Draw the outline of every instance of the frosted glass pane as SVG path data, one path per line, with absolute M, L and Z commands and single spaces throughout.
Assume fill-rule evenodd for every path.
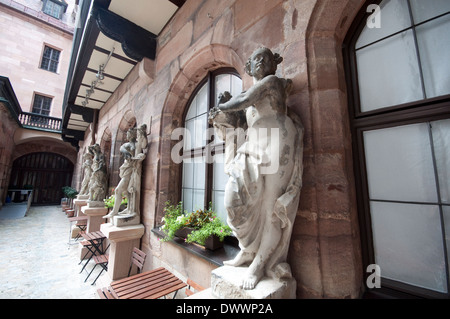
M 242 81 L 239 77 L 235 76 L 232 76 L 232 85 L 230 93 L 231 91 L 232 96 L 236 96 L 240 94 L 242 91 Z
M 358 69 L 358 77 L 360 93 L 361 111 L 363 112 L 385 107 L 401 104 L 422 99 L 423 97 L 421 85 L 420 76 L 412 31 L 410 30 L 355 52 L 356 53 Z
M 215 91 L 215 105 L 217 105 L 219 95 L 224 92 L 227 91 L 231 93 L 231 75 L 229 74 L 224 74 L 216 76 Z
M 200 116 L 195 119 L 195 125 L 194 144 L 193 148 L 201 147 L 206 145 L 206 133 L 207 115 L 205 114 Z
M 445 229 L 445 236 L 447 251 L 448 260 L 448 264 L 450 264 L 450 207 L 448 206 L 443 206 L 444 221 Z
M 443 203 L 450 203 L 450 119 L 432 122 L 432 127 L 433 141 L 435 153 L 437 170 L 438 174 L 440 189 L 441 199 Z
M 382 1 L 380 4 L 380 13 L 381 15 L 380 20 L 381 28 L 370 28 L 366 25 L 360 35 L 356 43 L 356 47 L 357 49 L 363 46 L 390 35 L 401 30 L 403 30 L 411 25 L 408 8 L 406 0 L 394 0 L 390 1 Z
M 375 254 L 375 261 L 380 266 L 382 277 L 442 292 L 447 292 L 446 281 L 445 261 L 439 212 L 438 206 L 371 202 L 371 215 Z
M 450 29 L 450 15 L 448 15 L 427 23 L 416 28 L 417 37 L 423 72 L 427 98 L 450 94 L 450 65 L 449 61 L 450 43 L 449 31 Z
M 193 210 L 193 191 L 190 189 L 183 189 L 182 199 L 183 203 L 183 209 L 189 212 Z
M 226 222 L 227 218 L 227 213 L 225 209 L 224 202 L 224 192 L 222 191 L 214 191 L 213 194 L 213 202 L 212 200 L 213 209 L 216 213 L 219 218 L 224 222 Z
M 192 210 L 204 209 L 204 206 L 205 194 L 204 190 L 194 190 L 193 193 L 193 208 Z
M 194 177 L 193 175 L 194 181 L 194 188 L 197 189 L 205 189 L 205 163 L 204 158 L 195 158 L 194 167 Z
M 446 0 L 410 0 L 411 5 L 414 19 L 414 21 L 416 24 L 444 13 L 450 11 L 450 1 Z
M 186 121 L 185 124 L 186 133 L 184 137 L 184 151 L 189 150 L 195 147 L 195 135 L 196 137 L 195 121 L 193 118 L 192 120 Z
M 194 164 L 187 161 L 184 161 L 183 164 L 183 187 L 192 188 L 194 187 Z
M 197 112 L 196 103 L 196 99 L 194 99 L 190 105 L 185 119 L 188 120 L 196 116 L 196 110 Z
M 217 154 L 219 155 L 215 155 L 213 169 L 213 189 L 216 190 L 225 190 L 225 186 L 228 180 L 228 175 L 225 174 L 224 169 L 224 154 Z
M 203 114 L 207 112 L 207 87 L 208 86 L 204 85 L 201 90 L 197 93 L 196 99 L 197 103 L 197 115 Z
M 433 164 L 427 124 L 424 123 L 364 132 L 364 139 L 369 190 L 370 199 L 392 200 L 422 202 L 437 202 L 437 195 Z

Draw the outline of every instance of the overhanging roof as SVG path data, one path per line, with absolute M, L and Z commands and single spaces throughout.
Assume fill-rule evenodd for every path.
M 62 138 L 78 148 L 78 141 L 84 139 L 84 133 L 94 119 L 95 110 L 100 110 L 135 65 L 145 57 L 154 60 L 156 51 L 157 37 L 167 23 L 179 8 L 184 4 L 185 0 L 135 0 L 131 1 L 115 0 L 83 0 L 79 9 L 79 27 L 75 31 L 63 107 Z

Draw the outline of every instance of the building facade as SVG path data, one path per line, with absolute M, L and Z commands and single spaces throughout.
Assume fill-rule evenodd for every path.
M 33 204 L 59 203 L 62 195 L 61 187 L 70 185 L 76 158 L 76 149 L 61 139 L 61 127 L 62 107 L 76 17 L 77 4 L 75 1 L 3 0 L 0 3 L 0 24 L 2 31 L 0 35 L 0 70 L 2 94 L 2 111 L 5 115 L 1 135 L 1 166 L 2 174 L 0 199 L 5 203 L 8 189 L 34 188 Z M 55 167 L 53 162 L 58 163 Z
M 82 179 L 82 156 L 90 144 L 99 143 L 108 160 L 110 190 L 117 185 L 121 161 L 118 150 L 123 142 L 128 128 L 146 124 L 150 131 L 148 153 L 143 165 L 141 199 L 141 221 L 146 228 L 140 246 L 149 256 L 145 266 L 148 270 L 162 265 L 208 288 L 211 271 L 234 253 L 233 242 L 221 253 L 203 253 L 188 245 L 161 242 L 158 231 L 167 201 L 175 204 L 182 200 L 187 209 L 205 208 L 211 200 L 215 210 L 220 211 L 224 177 L 220 165 L 205 163 L 203 151 L 210 141 L 202 135 L 208 125 L 206 111 L 216 105 L 218 94 L 225 90 L 238 92 L 252 87 L 251 78 L 243 72 L 246 61 L 255 49 L 264 46 L 284 57 L 276 75 L 293 80 L 293 90 L 287 101 L 290 110 L 300 116 L 305 128 L 303 161 L 304 167 L 301 197 L 291 239 L 288 259 L 297 283 L 297 298 L 357 298 L 369 296 L 449 297 L 449 272 L 448 237 L 450 221 L 448 171 L 449 159 L 450 103 L 449 62 L 445 54 L 449 41 L 445 29 L 450 22 L 450 8 L 447 1 L 368 1 L 226 0 L 153 1 L 148 8 L 140 1 L 126 12 L 116 0 L 92 2 L 94 9 L 83 22 L 84 27 L 72 58 L 73 63 L 71 81 L 66 90 L 63 130 L 82 117 L 85 123 L 75 132 L 62 133 L 79 147 L 74 185 L 79 187 Z M 190 128 L 191 147 L 200 158 L 182 162 L 175 161 L 173 151 L 182 139 L 172 133 L 182 127 Z M 155 29 L 144 23 L 165 4 L 174 10 L 166 13 L 167 21 Z M 104 85 L 94 86 L 95 74 L 104 71 Z M 90 86 L 98 95 L 94 97 L 86 91 Z M 136 45 L 139 39 L 146 43 L 142 46 Z M 120 21 L 122 28 L 114 28 Z M 221 157 L 218 149 L 214 156 Z

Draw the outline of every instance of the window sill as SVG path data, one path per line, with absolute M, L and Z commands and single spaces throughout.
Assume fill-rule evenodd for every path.
M 186 243 L 183 239 L 175 237 L 173 240 L 169 241 L 170 242 L 207 261 L 218 266 L 223 266 L 223 261 L 230 260 L 234 258 L 238 254 L 240 250 L 238 246 L 237 241 L 234 237 L 225 238 L 223 248 L 218 249 L 214 251 L 202 248 L 194 244 Z M 165 234 L 156 227 L 151 230 L 156 236 L 160 238 L 164 238 Z
M 41 67 L 38 67 L 39 69 L 45 71 L 58 75 L 60 75 L 60 73 L 56 71 L 49 70 Z

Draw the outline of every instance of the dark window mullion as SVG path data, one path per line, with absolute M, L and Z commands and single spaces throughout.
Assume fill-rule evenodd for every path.
M 213 171 L 212 159 L 208 157 L 212 154 L 211 150 L 210 141 L 206 141 L 207 144 L 204 149 L 204 154 L 206 154 L 205 175 L 205 199 L 204 208 L 207 209 L 209 208 L 209 204 L 212 200 Z M 208 81 L 207 86 L 208 84 L 207 97 L 207 108 L 208 112 L 215 106 L 213 100 L 214 95 L 215 97 L 215 76 L 210 72 L 208 75 Z M 212 127 L 207 121 L 206 126 L 208 129 Z
M 417 35 L 416 31 L 416 27 L 413 16 L 410 0 L 408 0 L 407 3 L 410 19 L 412 25 L 412 29 L 414 42 L 415 49 L 418 63 L 420 77 L 421 85 L 422 89 L 423 99 L 427 98 L 425 86 L 424 79 L 422 64 L 418 45 Z
M 441 228 L 444 253 L 444 259 L 447 282 L 447 293 L 450 293 L 450 280 L 448 250 L 446 236 L 445 225 L 445 221 L 442 202 L 441 191 L 439 179 L 439 174 L 437 166 L 436 156 L 435 151 L 433 134 L 431 122 L 428 122 L 428 129 L 430 144 L 432 159 L 433 167 L 435 178 L 436 190 L 438 199 Z

